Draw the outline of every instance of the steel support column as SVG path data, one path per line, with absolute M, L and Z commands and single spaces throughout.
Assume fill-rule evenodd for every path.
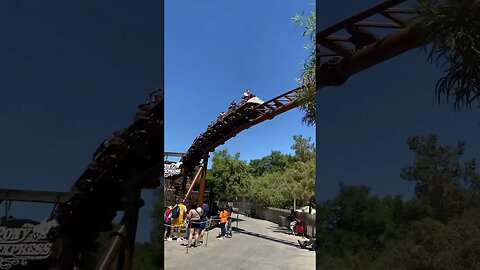
M 126 253 L 124 263 L 123 270 L 131 270 L 133 261 L 133 255 L 135 247 L 135 243 L 137 226 L 138 221 L 139 209 L 142 205 L 141 196 L 141 188 L 128 188 L 126 191 L 125 211 L 123 219 L 121 224 L 125 225 L 127 238 L 125 242 Z
M 107 249 L 104 254 L 100 260 L 99 264 L 97 265 L 96 270 L 110 270 L 112 266 L 114 260 L 117 256 L 121 250 L 122 246 L 126 244 L 126 228 L 123 224 L 115 233 L 112 233 L 112 239 L 109 244 Z
M 198 205 L 199 206 L 201 207 L 203 203 L 203 199 L 206 183 L 207 168 L 209 156 L 208 153 L 206 153 L 203 159 L 203 164 L 204 170 L 200 184 L 197 201 Z
M 197 173 L 194 178 L 186 194 L 185 193 L 184 201 L 190 196 L 191 192 L 193 189 L 194 185 L 199 178 L 203 175 L 203 171 L 204 172 L 206 167 L 203 166 L 205 165 L 201 165 L 198 170 Z

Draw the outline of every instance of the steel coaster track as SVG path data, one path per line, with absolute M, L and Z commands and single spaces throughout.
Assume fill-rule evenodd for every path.
M 316 37 L 317 41 L 317 69 L 316 73 L 317 79 L 317 90 L 327 86 L 337 86 L 343 84 L 350 76 L 409 50 L 423 45 L 418 36 L 418 28 L 414 26 L 412 19 L 416 12 L 414 8 L 409 8 L 404 5 L 411 6 L 417 1 L 407 0 L 389 0 L 364 11 L 333 25 L 317 33 Z
M 357 14 L 331 26 L 317 33 L 316 38 L 317 42 L 316 65 L 317 90 L 327 86 L 341 85 L 352 75 L 404 52 L 422 45 L 417 37 L 417 30 L 410 22 L 416 12 L 413 8 L 406 7 L 402 4 L 411 5 L 412 0 L 389 0 Z M 274 117 L 299 105 L 294 96 L 302 89 L 296 88 L 253 108 L 257 116 L 245 115 L 247 121 L 242 123 L 237 122 L 232 125 L 226 124 L 226 128 L 220 131 L 210 127 L 193 142 L 183 159 L 186 173 L 190 174 L 208 152 L 213 152 L 217 147 L 244 130 L 252 126 Z
M 94 242 L 99 232 L 112 230 L 112 221 L 118 210 L 125 210 L 125 206 L 128 202 L 124 199 L 129 189 L 156 188 L 160 185 L 159 178 L 163 173 L 163 143 L 164 139 L 163 126 L 164 105 L 163 90 L 153 91 L 148 102 L 139 106 L 140 111 L 136 114 L 134 123 L 127 128 L 117 131 L 111 139 L 103 143 L 96 152 L 91 162 L 83 173 L 74 184 L 67 196 L 59 206 L 54 216 L 60 224 L 58 234 L 74 235 L 76 239 L 76 245 L 79 250 L 87 250 Z M 141 200 L 137 205 L 141 207 Z
M 189 174 L 200 162 L 208 153 L 215 151 L 215 148 L 223 144 L 228 140 L 245 130 L 264 121 L 271 119 L 280 114 L 299 106 L 296 95 L 302 90 L 301 86 L 291 90 L 273 98 L 263 103 L 244 110 L 237 110 L 226 115 L 218 124 L 209 126 L 206 131 L 196 138 L 186 153 L 182 160 L 185 170 L 185 174 Z

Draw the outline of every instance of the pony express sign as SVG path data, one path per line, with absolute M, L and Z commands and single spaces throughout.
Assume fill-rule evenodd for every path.
M 173 163 L 167 162 L 165 162 L 164 165 L 164 178 L 169 178 L 177 176 L 181 174 L 182 174 L 182 162 Z
M 53 253 L 53 243 L 47 239 L 47 234 L 51 228 L 58 225 L 55 220 L 45 220 L 40 223 L 31 220 L 19 219 L 11 219 L 0 223 L 0 270 L 9 269 L 10 270 L 19 269 L 35 269 L 41 266 L 46 265 L 51 263 L 50 257 Z

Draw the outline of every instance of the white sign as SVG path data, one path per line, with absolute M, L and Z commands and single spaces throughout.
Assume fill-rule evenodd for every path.
M 48 258 L 51 253 L 53 243 L 48 241 L 46 235 L 51 228 L 56 226 L 59 224 L 54 220 L 44 219 L 40 224 L 34 224 L 27 222 L 19 227 L 12 227 L 0 226 L 0 269 L 9 269 L 18 265 L 24 266 L 31 260 L 40 260 Z
M 179 175 L 181 174 L 181 168 L 182 162 L 180 161 L 181 162 L 166 164 L 164 164 L 164 178 L 166 178 Z

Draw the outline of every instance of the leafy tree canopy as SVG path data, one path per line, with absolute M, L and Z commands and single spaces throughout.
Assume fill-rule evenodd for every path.
M 383 198 L 370 194 L 369 188 L 362 186 L 350 186 L 340 185 L 340 191 L 336 197 L 317 206 L 317 220 L 319 227 L 317 234 L 317 245 L 318 251 L 317 266 L 327 269 L 413 269 L 476 269 L 480 267 L 480 262 L 477 258 L 480 254 L 480 208 L 478 190 L 479 175 L 475 170 L 475 161 L 460 162 L 465 149 L 465 142 L 458 142 L 455 147 L 438 145 L 436 135 L 411 137 L 406 141 L 414 156 L 414 162 L 402 169 L 400 176 L 404 179 L 415 182 L 415 197 L 406 201 L 397 196 L 387 196 Z

